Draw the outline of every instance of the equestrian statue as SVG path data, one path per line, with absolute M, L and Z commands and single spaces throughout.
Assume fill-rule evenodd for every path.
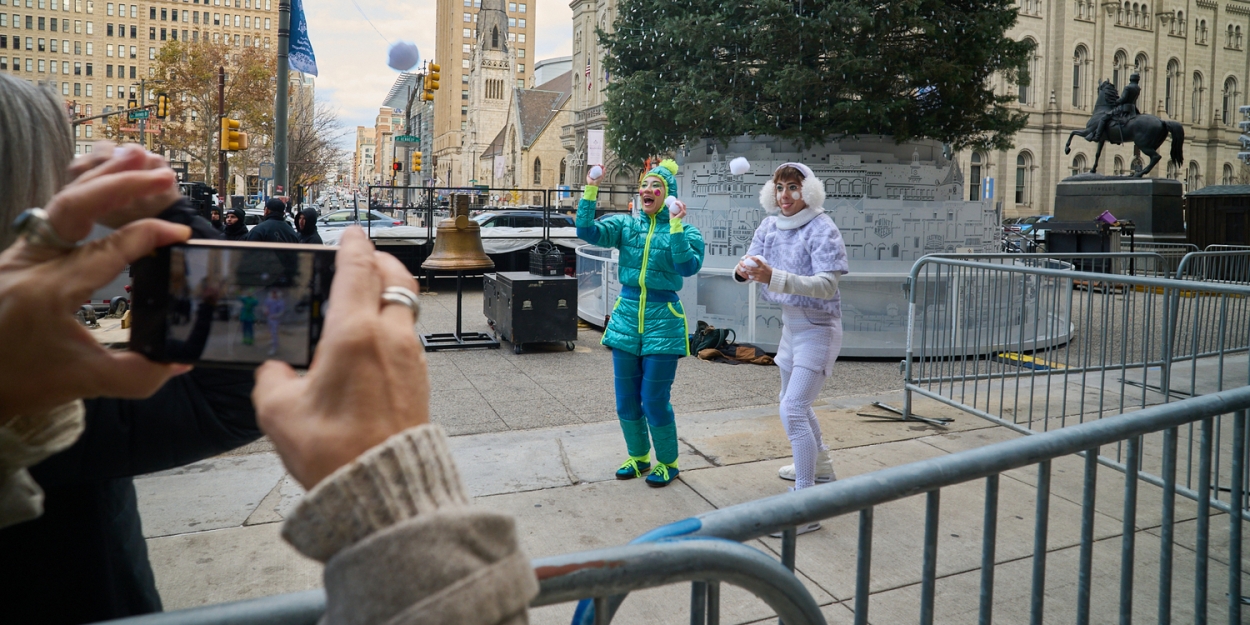
M 1177 121 L 1164 120 L 1152 115 L 1140 113 L 1135 105 L 1141 90 L 1138 73 L 1133 73 L 1121 94 L 1117 95 L 1114 85 L 1105 79 L 1098 87 L 1098 96 L 1094 109 L 1085 129 L 1072 131 L 1065 145 L 1065 154 L 1070 154 L 1072 137 L 1079 136 L 1098 145 L 1090 173 L 1097 173 L 1098 162 L 1105 142 L 1117 145 L 1130 141 L 1142 152 L 1150 157 L 1150 162 L 1143 170 L 1133 173 L 1131 177 L 1142 177 L 1149 173 L 1163 157 L 1157 151 L 1170 133 L 1172 141 L 1170 157 L 1172 163 L 1179 167 L 1183 164 L 1183 148 L 1184 134 L 1182 125 Z

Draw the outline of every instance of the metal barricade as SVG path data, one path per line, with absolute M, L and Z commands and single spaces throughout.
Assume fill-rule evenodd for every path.
M 925 257 L 913 267 L 909 300 L 913 323 L 905 363 L 905 415 L 912 415 L 914 395 L 935 400 L 1021 432 L 1030 434 L 1142 409 L 1148 406 L 1250 384 L 1250 365 L 1246 352 L 1250 339 L 1250 286 L 1068 271 L 1060 268 Z M 1181 493 L 1193 498 L 1201 486 L 1197 481 L 1196 433 L 1191 429 L 1184 436 L 1187 452 Z M 1164 470 L 1153 457 L 1135 467 L 1146 481 L 1159 484 Z M 1220 456 L 1213 470 L 1216 490 L 1226 487 L 1233 459 Z M 1099 461 L 1125 470 L 1127 452 L 1120 446 Z M 1238 503 L 1226 496 L 1216 507 L 1226 511 Z M 1216 437 L 1227 438 L 1227 431 L 1219 430 Z
M 1208 484 L 1218 456 L 1226 450 L 1232 459 L 1230 488 L 1243 493 L 1246 485 L 1247 417 L 1250 386 L 1143 409 L 1133 414 L 1099 420 L 838 480 L 833 483 L 714 510 L 652 530 L 630 545 L 536 560 L 533 565 L 542 590 L 531 606 L 542 606 L 582 599 L 574 625 L 608 624 L 629 591 L 692 580 L 691 625 L 718 624 L 721 581 L 744 587 L 765 601 L 787 624 L 825 623 L 817 606 L 793 572 L 797 555 L 796 526 L 853 514 L 859 516 L 851 603 L 856 625 L 869 623 L 870 594 L 894 587 L 899 571 L 919 572 L 919 623 L 931 625 L 938 610 L 939 583 L 948 584 L 961 573 L 978 576 L 978 622 L 989 623 L 1002 596 L 996 594 L 998 568 L 1026 562 L 1030 577 L 1027 603 L 1030 623 L 1049 622 L 1047 576 L 1053 575 L 1050 544 L 1052 520 L 1079 513 L 1078 557 L 1055 560 L 1075 569 L 1076 584 L 1065 597 L 1052 597 L 1049 609 L 1073 613 L 1078 625 L 1114 620 L 1096 612 L 1095 594 L 1111 592 L 1095 581 L 1094 563 L 1111 561 L 1118 580 L 1113 603 L 1119 622 L 1128 622 L 1144 608 L 1133 600 L 1137 570 L 1156 565 L 1154 611 L 1158 622 L 1242 622 L 1243 515 L 1212 516 L 1216 494 L 1206 485 L 1197 492 L 1193 534 L 1192 592 L 1177 592 L 1177 482 L 1183 430 L 1196 427 L 1199 483 Z M 325 606 L 321 590 L 302 593 L 123 620 L 130 625 L 183 625 L 215 623 L 309 625 Z M 978 559 L 938 548 L 946 532 L 941 519 L 943 494 L 953 487 L 982 481 Z M 998 545 L 998 526 L 1005 513 L 999 506 L 1004 484 L 1017 485 L 1019 476 L 1003 479 L 1004 473 L 1032 466 L 1035 489 L 1031 549 Z M 1127 449 L 1122 498 L 1110 503 L 1120 508 L 1119 552 L 1096 554 L 1096 543 L 1117 539 L 1096 507 L 1111 491 L 1099 488 L 1100 451 L 1110 447 Z M 1139 498 L 1139 463 L 1156 454 L 1164 467 L 1156 511 L 1159 519 L 1157 535 L 1138 528 L 1138 514 L 1146 498 Z M 924 496 L 924 516 L 884 516 L 922 524 L 923 539 L 917 544 L 896 526 L 887 538 L 874 531 L 875 515 L 891 513 L 890 502 Z M 779 563 L 758 550 L 735 544 L 783 531 Z M 1080 492 L 1064 492 L 1063 469 L 1054 466 L 1080 456 Z M 907 549 L 911 557 L 873 558 L 877 546 L 895 554 Z M 1227 584 L 1213 583 L 1212 567 L 1227 569 Z M 1233 436 L 1219 441 L 1216 424 L 1227 421 Z M 1158 539 L 1158 549 L 1142 550 L 1137 543 L 1139 538 Z M 1227 524 L 1226 539 L 1214 540 L 1219 523 Z M 963 563 L 939 566 L 940 553 Z M 966 488 L 955 499 L 968 506 Z
M 1199 251 L 1198 246 L 1187 243 L 1176 243 L 1147 241 L 1143 242 L 1134 240 L 1131 244 L 1131 251 L 1154 253 L 1159 255 L 1167 261 L 1171 271 L 1175 271 L 1184 257 L 1189 253 Z

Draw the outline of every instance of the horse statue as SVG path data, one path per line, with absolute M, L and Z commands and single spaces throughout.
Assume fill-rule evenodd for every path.
M 1065 145 L 1065 154 L 1069 154 L 1073 136 L 1079 136 L 1088 141 L 1097 141 L 1097 149 L 1090 173 L 1097 173 L 1098 162 L 1104 145 L 1108 140 L 1117 145 L 1130 141 L 1142 152 L 1151 158 L 1145 169 L 1130 175 L 1139 178 L 1149 173 L 1163 157 L 1157 151 L 1170 133 L 1172 141 L 1170 156 L 1171 162 L 1179 168 L 1183 163 L 1183 148 L 1184 134 L 1182 125 L 1176 121 L 1166 120 L 1147 114 L 1130 115 L 1124 120 L 1115 110 L 1120 103 L 1115 87 L 1105 79 L 1099 86 L 1097 100 L 1091 117 L 1085 129 L 1072 131 Z M 1106 127 L 1105 134 L 1100 135 L 1100 127 L 1109 115 L 1111 120 Z

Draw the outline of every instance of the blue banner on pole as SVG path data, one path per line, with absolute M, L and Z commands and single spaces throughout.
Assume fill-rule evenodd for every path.
M 290 68 L 316 77 L 318 73 L 314 52 L 308 36 L 306 21 L 301 0 L 291 0 L 290 33 L 288 58 Z

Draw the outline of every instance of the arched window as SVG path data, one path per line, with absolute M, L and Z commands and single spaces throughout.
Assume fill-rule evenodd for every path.
M 1072 160 L 1071 174 L 1074 176 L 1087 172 L 1088 168 L 1086 159 L 1083 154 L 1079 154 Z
M 1084 74 L 1085 66 L 1088 61 L 1088 53 L 1085 47 L 1082 45 L 1076 48 L 1073 59 L 1072 88 L 1072 105 L 1076 108 L 1084 108 L 1083 91 Z
M 979 153 L 973 152 L 970 159 L 969 196 L 969 201 L 979 201 L 981 197 L 982 163 L 982 158 Z
M 1193 74 L 1191 101 L 1192 99 L 1191 123 L 1200 123 L 1202 116 L 1202 103 L 1203 81 L 1201 74 L 1198 71 Z
M 1127 81 L 1128 67 L 1127 53 L 1123 50 L 1119 50 L 1114 54 L 1112 77 L 1112 82 L 1118 93 L 1123 88 Z
M 1167 163 L 1166 173 L 1166 177 L 1170 179 L 1176 180 L 1180 178 L 1179 172 L 1179 168 L 1169 159 Z
M 1177 116 L 1176 107 L 1176 88 L 1181 76 L 1179 66 L 1179 61 L 1175 59 L 1171 59 L 1168 63 L 1165 79 L 1165 111 L 1167 115 L 1174 118 Z
M 1114 157 L 1113 166 L 1113 175 L 1122 175 L 1126 173 L 1124 170 L 1124 162 L 1122 158 L 1118 155 Z
M 1025 205 L 1029 204 L 1029 180 L 1032 164 L 1031 154 L 1027 152 L 1022 152 L 1017 155 L 1016 164 L 1015 195 L 1015 203 L 1018 205 Z
M 559 180 L 558 185 L 566 185 L 567 159 L 562 159 L 560 163 L 559 170 Z
M 1221 112 L 1221 122 L 1226 125 L 1233 123 L 1234 117 L 1233 112 L 1236 107 L 1237 87 L 1236 79 L 1233 77 L 1228 77 L 1224 83 L 1222 107 Z
M 499 48 L 499 32 L 497 27 L 492 26 L 492 33 L 491 38 L 492 44 L 492 48 Z
M 542 185 L 542 180 L 541 176 L 542 174 L 541 161 L 539 157 L 535 157 L 533 168 L 533 185 Z
M 1134 71 L 1140 74 L 1141 81 L 1145 83 L 1146 75 L 1149 69 L 1148 56 L 1144 53 L 1138 53 L 1135 57 L 1133 67 L 1133 71 Z
M 1223 167 L 1223 174 L 1221 184 L 1224 185 L 1230 185 L 1234 184 L 1234 171 L 1231 164 L 1226 163 Z
M 1235 48 L 1241 49 L 1242 45 L 1242 37 L 1241 28 L 1239 25 L 1235 27 L 1235 34 L 1234 32 L 1235 39 Z
M 1026 74 L 1028 85 L 1024 84 L 1019 85 L 1018 103 L 1027 105 L 1033 102 L 1033 94 L 1034 90 L 1032 86 L 1039 79 L 1037 73 L 1037 45 L 1036 41 L 1030 38 L 1026 38 L 1025 42 L 1033 45 L 1027 65 Z
M 1196 161 L 1191 161 L 1188 168 L 1185 180 L 1186 192 L 1196 191 L 1199 188 L 1201 176 L 1199 166 Z

